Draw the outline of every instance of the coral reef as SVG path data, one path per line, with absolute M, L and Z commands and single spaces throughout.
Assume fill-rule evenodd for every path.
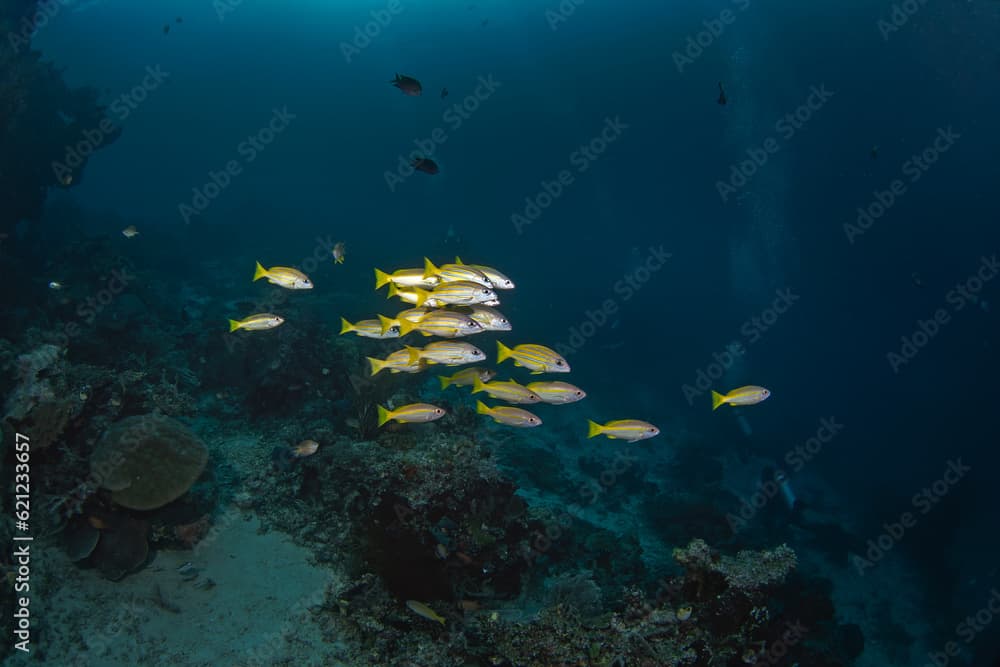
M 160 507 L 174 500 L 186 492 L 202 472 L 207 461 L 207 451 L 199 439 L 183 425 L 169 418 L 152 414 L 126 418 L 112 426 L 105 434 L 91 456 L 91 473 L 101 486 L 111 491 L 114 502 L 131 509 L 148 510 Z

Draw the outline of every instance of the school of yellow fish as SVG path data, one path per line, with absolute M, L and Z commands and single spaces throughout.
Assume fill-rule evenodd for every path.
M 390 273 L 375 268 L 375 290 L 388 286 L 388 298 L 397 297 L 410 306 L 390 318 L 380 314 L 377 318 L 351 322 L 341 317 L 341 334 L 351 333 L 373 339 L 401 339 L 412 333 L 443 339 L 420 346 L 406 344 L 383 359 L 367 357 L 372 376 L 386 370 L 392 373 L 419 373 L 434 365 L 451 367 L 486 362 L 486 354 L 476 346 L 458 339 L 488 331 L 505 332 L 513 329 L 508 319 L 493 307 L 500 305 L 498 291 L 514 289 L 514 282 L 493 267 L 465 263 L 457 256 L 454 262 L 438 266 L 425 257 L 423 268 L 403 268 Z M 542 425 L 542 420 L 529 410 L 514 406 L 537 403 L 566 404 L 582 400 L 587 393 L 570 383 L 558 381 L 538 381 L 522 384 L 515 380 L 494 380 L 497 371 L 474 365 L 439 379 L 442 391 L 451 386 L 470 387 L 472 395 L 482 393 L 507 404 L 490 406 L 477 399 L 475 411 L 505 425 L 524 428 Z M 497 366 L 507 360 L 533 374 L 570 373 L 569 363 L 552 349 L 541 344 L 525 343 L 510 347 L 497 340 Z M 601 424 L 588 419 L 588 439 L 600 435 L 632 443 L 659 435 L 657 426 L 637 419 L 620 419 Z M 437 420 L 447 413 L 442 407 L 427 403 L 413 403 L 390 410 L 378 405 L 378 426 L 393 420 L 398 423 L 419 423 Z M 312 280 L 296 268 L 277 266 L 266 268 L 258 262 L 252 280 L 266 279 L 270 283 L 291 290 L 313 289 Z M 723 394 L 711 391 L 713 410 L 723 404 L 750 405 L 764 401 L 771 393 L 763 387 L 745 386 Z M 230 331 L 272 329 L 284 323 L 284 318 L 272 313 L 257 313 L 240 320 L 229 320 Z M 338 243 L 333 252 L 334 263 L 344 263 L 344 244 Z

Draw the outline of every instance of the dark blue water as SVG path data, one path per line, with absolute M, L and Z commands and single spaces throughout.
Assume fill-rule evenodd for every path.
M 798 551 L 801 573 L 830 580 L 839 622 L 860 626 L 867 646 L 855 664 L 924 664 L 954 640 L 962 649 L 948 664 L 996 665 L 995 609 L 971 633 L 959 623 L 983 608 L 999 586 L 995 491 L 1000 243 L 996 182 L 1000 4 L 990 1 L 799 3 L 757 0 L 686 3 L 531 2 L 177 2 L 150 6 L 112 1 L 54 5 L 29 42 L 72 89 L 93 87 L 115 132 L 74 116 L 68 91 L 29 96 L 29 112 L 4 113 L 3 177 L 10 202 L 36 201 L 3 216 L 4 361 L 8 364 L 75 320 L 85 332 L 68 343 L 67 360 L 120 371 L 141 356 L 152 370 L 203 359 L 196 403 L 228 389 L 247 398 L 220 415 L 185 414 L 189 424 L 304 419 L 294 400 L 252 397 L 254 384 L 314 382 L 343 315 L 352 321 L 400 310 L 372 289 L 372 268 L 392 270 L 455 257 L 500 268 L 518 283 L 499 306 L 515 325 L 505 343 L 544 343 L 565 355 L 588 398 L 545 421 L 551 435 L 513 432 L 579 466 L 560 471 L 568 479 L 594 477 L 585 461 L 597 444 L 584 440 L 586 419 L 638 418 L 657 424 L 664 434 L 641 446 L 641 471 L 595 505 L 623 535 L 636 534 L 670 552 L 733 514 L 780 468 L 799 503 L 792 510 L 774 493 L 742 532 L 718 531 L 712 546 L 728 551 L 788 544 Z M 303 268 L 317 284 L 313 293 L 289 299 L 279 340 L 295 351 L 276 372 L 266 351 L 231 348 L 224 321 L 261 302 L 263 288 L 250 282 L 255 261 Z M 90 320 L 79 308 L 117 266 L 141 276 L 125 290 L 141 298 L 143 314 L 118 313 L 122 300 Z M 747 384 L 766 386 L 773 395 L 760 405 L 712 410 L 709 389 L 722 392 Z M 506 473 L 554 505 L 577 501 L 556 478 L 548 488 L 511 458 Z M 711 510 L 712 522 L 686 524 L 658 504 L 681 496 Z M 650 586 L 668 564 L 649 554 L 636 584 Z M 388 83 L 397 72 L 420 80 L 423 94 L 409 97 Z M 333 392 L 309 414 L 312 419 L 344 407 L 348 394 Z M 80 140 L 95 149 L 85 164 L 62 169 Z M 408 170 L 413 157 L 432 158 L 441 169 L 434 175 Z M 7 60 L 4 99 L 25 83 Z M 334 266 L 328 246 L 345 241 L 347 262 Z M 359 354 L 381 356 L 399 347 L 372 342 Z M 587 568 L 587 556 L 569 553 L 563 566 Z M 435 383 L 417 381 L 413 390 L 431 401 Z M 891 528 L 908 511 L 913 524 L 896 537 Z M 18 18 L 4 32 L 28 36 Z M 129 324 L 102 329 L 111 313 Z M 120 235 L 128 224 L 140 230 L 135 240 Z M 636 525 L 619 520 L 631 512 L 645 517 Z M 472 405 L 456 391 L 448 405 Z M 493 357 L 492 333 L 480 347 Z

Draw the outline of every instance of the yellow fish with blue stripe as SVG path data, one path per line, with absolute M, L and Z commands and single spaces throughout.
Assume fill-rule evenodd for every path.
M 342 324 L 340 334 L 352 332 L 360 336 L 375 339 L 385 339 L 398 338 L 400 334 L 399 328 L 394 326 L 384 327 L 382 323 L 378 320 L 362 320 L 352 324 L 345 318 L 341 317 Z
M 277 266 L 266 269 L 257 261 L 253 278 L 253 282 L 265 277 L 269 282 L 287 289 L 313 289 L 313 282 L 302 272 L 294 268 Z
M 409 346 L 405 348 L 409 353 L 409 360 L 411 365 L 424 361 L 433 364 L 438 364 L 454 366 L 485 361 L 485 354 L 478 348 L 468 343 L 453 341 L 438 341 L 428 344 L 423 349 Z
M 471 305 L 496 301 L 497 296 L 493 289 L 471 281 L 457 281 L 455 282 L 444 282 L 437 286 L 431 291 L 416 287 L 412 290 L 416 295 L 415 306 L 429 305 L 434 302 L 444 305 Z
M 441 616 L 428 606 L 420 602 L 413 600 L 407 600 L 406 604 L 409 609 L 421 617 L 440 623 L 441 625 L 445 625 L 446 621 L 444 617 Z
M 435 308 L 446 305 L 443 301 L 429 296 L 430 293 L 420 288 L 400 288 L 391 283 L 386 297 L 389 298 L 396 296 L 405 302 L 417 305 L 421 307 Z
M 406 309 L 397 314 L 395 318 L 389 318 L 379 315 L 378 318 L 381 323 L 384 332 L 389 329 L 394 327 L 399 328 L 403 319 L 414 323 L 432 310 L 429 308 L 416 308 Z
M 612 421 L 602 425 L 588 419 L 588 438 L 592 438 L 598 435 L 603 435 L 612 439 L 620 439 L 630 442 L 634 442 L 658 436 L 660 431 L 656 426 L 644 421 L 632 419 L 626 419 Z
M 713 411 L 723 404 L 729 404 L 734 406 L 751 405 L 759 403 L 767 399 L 770 395 L 770 391 L 764 387 L 749 385 L 734 389 L 724 395 L 713 390 L 711 393 Z
M 494 285 L 484 273 L 476 268 L 465 265 L 455 264 L 447 264 L 437 267 L 427 258 L 424 259 L 425 266 L 423 274 L 423 279 L 429 279 L 436 276 L 440 281 L 445 283 L 452 282 L 472 282 L 490 288 Z
M 564 404 L 578 401 L 586 397 L 586 393 L 581 389 L 571 384 L 563 382 L 554 381 L 550 382 L 532 382 L 525 387 L 539 396 L 541 401 L 551 404 Z
M 491 408 L 487 406 L 481 401 L 477 401 L 477 413 L 487 415 L 494 419 L 497 423 L 524 428 L 540 426 L 542 422 L 537 416 L 525 410 L 509 406 L 499 406 Z
M 371 367 L 371 376 L 375 375 L 384 369 L 388 369 L 393 373 L 398 373 L 402 372 L 411 373 L 416 373 L 425 369 L 427 364 L 418 360 L 416 364 L 411 362 L 409 351 L 405 349 L 391 353 L 385 360 L 369 357 L 367 357 Z
M 484 391 L 493 398 L 506 401 L 510 403 L 520 404 L 537 403 L 543 400 L 531 390 L 521 385 L 515 381 L 497 381 L 485 383 L 477 379 L 473 384 L 472 395 Z
M 476 380 L 483 382 L 487 382 L 495 376 L 495 371 L 489 369 L 477 367 L 463 369 L 455 373 L 451 376 L 439 376 L 442 390 L 452 385 L 459 386 L 469 386 L 474 384 Z
M 447 412 L 442 408 L 431 404 L 415 403 L 402 406 L 392 411 L 378 404 L 378 426 L 380 427 L 391 420 L 401 423 L 424 423 L 436 420 L 444 416 Z
M 241 329 L 252 331 L 271 329 L 281 325 L 285 320 L 280 316 L 270 313 L 262 313 L 249 316 L 241 320 L 229 319 L 229 331 L 232 332 Z
M 392 284 L 398 287 L 418 287 L 429 288 L 437 285 L 440 281 L 439 277 L 433 276 L 425 278 L 423 269 L 401 269 L 389 274 L 375 267 L 376 290 L 387 284 Z
M 552 349 L 541 345 L 533 344 L 523 344 L 510 348 L 504 345 L 501 341 L 497 341 L 498 351 L 498 364 L 509 358 L 513 359 L 515 365 L 529 369 L 534 375 L 546 372 L 570 372 L 570 367 L 567 361 Z
M 467 266 L 477 270 L 484 274 L 491 282 L 494 288 L 501 289 L 513 289 L 515 286 L 514 282 L 497 270 L 491 267 L 481 265 L 469 264 L 464 264 L 460 258 L 456 256 L 455 264 L 461 266 Z
M 400 335 L 405 335 L 415 330 L 426 336 L 438 336 L 448 338 L 455 338 L 484 332 L 485 328 L 478 322 L 466 314 L 447 310 L 433 310 L 414 320 L 402 320 L 398 323 Z M 387 317 L 382 324 L 389 323 Z
M 512 327 L 511 323 L 505 316 L 495 309 L 484 304 L 477 304 L 465 307 L 470 318 L 482 325 L 483 329 L 487 331 L 510 331 Z

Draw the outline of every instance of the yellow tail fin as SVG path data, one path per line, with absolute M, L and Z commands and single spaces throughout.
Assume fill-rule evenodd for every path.
M 438 376 L 441 386 L 442 390 L 446 389 L 453 381 L 453 377 L 442 376 Z
M 404 319 L 400 319 L 398 324 L 400 331 L 400 338 L 410 333 L 416 328 L 417 324 L 411 321 Z
M 599 435 L 603 432 L 603 427 L 592 420 L 588 420 L 588 438 L 592 438 Z
M 476 406 L 476 412 L 479 414 L 484 414 L 488 415 L 491 414 L 491 409 L 487 406 L 481 401 L 477 401 Z
M 457 265 L 462 265 L 464 264 L 460 257 L 459 257 L 456 255 L 454 264 L 455 263 Z
M 370 357 L 366 357 L 369 362 L 371 366 L 371 375 L 374 376 L 384 368 L 386 364 L 386 362 L 382 360 Z
M 380 427 L 392 418 L 392 413 L 381 405 L 377 405 L 378 419 L 378 426 Z
M 429 291 L 419 288 L 414 288 L 414 291 L 417 297 L 415 305 L 420 308 L 426 301 L 430 295 Z
M 712 409 L 714 410 L 716 409 L 725 402 L 725 397 L 717 392 L 713 390 L 711 393 L 712 397 Z
M 409 355 L 409 361 L 410 365 L 416 365 L 420 361 L 421 357 L 421 349 L 406 345 L 404 348 L 408 351 Z
M 387 283 L 391 281 L 390 275 L 386 273 L 377 268 L 374 268 L 375 274 L 376 285 L 375 290 L 379 289 Z
M 429 259 L 425 257 L 424 260 L 424 272 L 423 277 L 425 280 L 430 278 L 438 274 L 439 270 Z
M 390 283 L 389 288 L 387 292 L 387 299 L 399 294 L 399 290 L 395 283 Z
M 498 339 L 497 343 L 498 349 L 498 354 L 497 363 L 500 363 L 511 356 L 512 350 L 506 346 L 500 341 Z
M 241 328 L 241 323 L 235 320 L 229 319 L 229 331 L 232 332 Z
M 254 276 L 253 281 L 263 278 L 267 276 L 267 270 L 257 261 L 256 263 Z
M 472 394 L 478 393 L 486 390 L 485 384 L 481 380 L 478 376 L 474 380 Z
M 393 326 L 397 326 L 396 322 L 392 319 L 379 314 L 378 318 L 381 324 L 381 333 L 385 336 Z
M 345 319 L 347 318 L 341 317 L 341 322 L 342 324 L 340 332 L 341 335 L 355 330 L 355 326 Z

